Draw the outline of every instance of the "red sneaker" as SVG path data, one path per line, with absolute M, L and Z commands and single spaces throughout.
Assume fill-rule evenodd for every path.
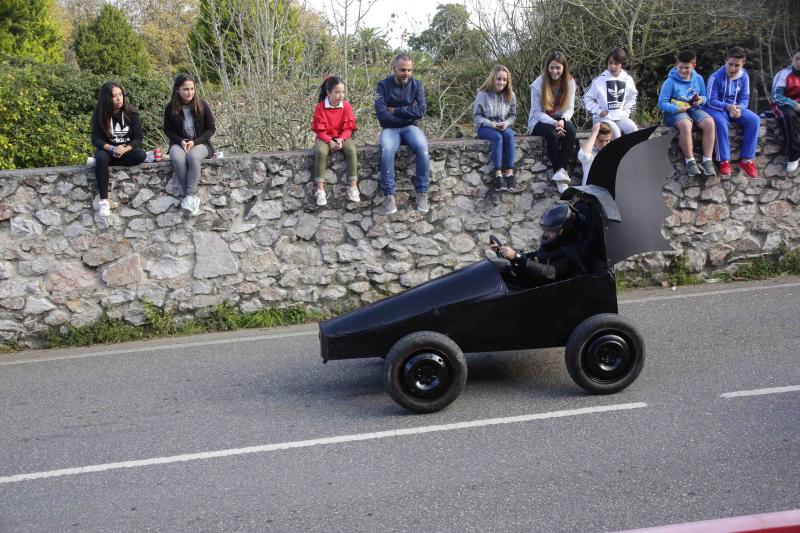
M 741 160 L 738 164 L 739 168 L 749 177 L 755 179 L 757 178 L 757 171 L 754 161 L 749 161 L 745 162 Z
M 725 176 L 730 176 L 732 173 L 730 162 L 726 160 L 719 163 L 719 171 L 720 175 Z

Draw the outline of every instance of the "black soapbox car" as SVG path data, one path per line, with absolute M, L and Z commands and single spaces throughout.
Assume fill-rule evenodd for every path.
M 588 215 L 586 237 L 592 239 L 596 257 L 591 271 L 567 279 L 525 288 L 509 284 L 492 261 L 483 260 L 444 276 L 319 324 L 322 361 L 351 358 L 384 357 L 384 380 L 391 398 L 408 410 L 421 413 L 438 411 L 453 402 L 467 383 L 467 366 L 464 353 L 544 348 L 565 346 L 566 367 L 575 383 L 594 394 L 616 393 L 631 384 L 641 372 L 645 356 L 645 343 L 633 323 L 618 314 L 613 264 L 637 253 L 671 249 L 659 230 L 668 212 L 662 196 L 663 178 L 673 172 L 667 156 L 670 137 L 665 136 L 649 139 L 654 127 L 618 138 L 596 155 L 586 185 L 569 188 L 561 197 L 579 207 Z

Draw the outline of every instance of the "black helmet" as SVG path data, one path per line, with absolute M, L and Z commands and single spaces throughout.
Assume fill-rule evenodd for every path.
M 544 245 L 556 243 L 563 235 L 569 234 L 571 229 L 575 226 L 578 218 L 573 207 L 568 204 L 558 204 L 548 209 L 541 217 L 538 223 L 543 231 L 540 241 Z

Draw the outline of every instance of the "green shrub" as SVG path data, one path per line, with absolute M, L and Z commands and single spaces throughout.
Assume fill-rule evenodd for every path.
M 690 271 L 685 255 L 676 255 L 667 267 L 669 285 L 675 286 L 692 285 L 700 283 L 701 279 L 695 274 Z
M 5 57 L 0 58 L 0 157 L 0 168 L 5 169 L 81 164 L 95 151 L 90 142 L 90 121 L 99 88 L 108 78 L 92 74 L 67 65 L 49 65 L 27 60 Z M 143 149 L 149 149 L 156 146 L 166 147 L 163 132 L 163 111 L 170 94 L 171 82 L 168 78 L 159 76 L 131 76 L 115 79 L 125 88 L 130 100 L 140 112 L 144 133 Z

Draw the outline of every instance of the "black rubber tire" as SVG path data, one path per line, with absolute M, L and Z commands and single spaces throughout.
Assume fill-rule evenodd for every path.
M 565 360 L 569 374 L 576 384 L 593 394 L 611 394 L 622 390 L 635 381 L 643 368 L 645 357 L 645 344 L 640 334 L 628 320 L 618 314 L 606 313 L 592 316 L 580 323 L 571 334 L 566 345 Z
M 457 344 L 445 335 L 430 331 L 422 331 L 406 335 L 394 344 L 385 358 L 384 378 L 388 393 L 396 402 L 408 410 L 417 413 L 429 413 L 439 411 L 453 402 L 464 388 L 467 378 L 467 366 L 465 357 Z

